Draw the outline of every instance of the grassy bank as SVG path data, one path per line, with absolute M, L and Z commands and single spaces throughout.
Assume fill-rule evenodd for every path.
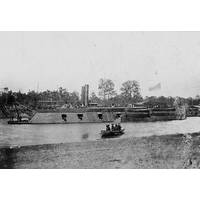
M 50 144 L 29 146 L 10 148 L 0 148 L 0 168 L 200 168 L 200 133 L 193 133 L 185 135 L 181 134 L 171 135 L 155 136 L 136 138 L 115 139 L 111 139 L 78 143 L 54 144 Z

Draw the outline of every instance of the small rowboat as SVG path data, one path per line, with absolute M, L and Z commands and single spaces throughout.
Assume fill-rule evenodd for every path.
M 23 118 L 20 120 L 19 120 L 15 118 L 13 119 L 8 121 L 8 124 L 29 124 L 29 119 L 27 118 Z
M 100 132 L 102 138 L 108 138 L 117 137 L 123 135 L 125 133 L 125 129 L 121 129 L 123 130 L 118 130 L 110 131 L 102 130 L 101 133 Z
M 8 121 L 8 124 L 14 124 L 12 125 L 23 124 L 31 124 L 27 121 Z

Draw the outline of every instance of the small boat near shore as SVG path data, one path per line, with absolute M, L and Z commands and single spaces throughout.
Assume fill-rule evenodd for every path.
M 6 123 L 11 124 L 29 124 L 30 123 L 28 118 L 18 118 L 20 119 L 15 118 L 10 120 Z
M 8 124 L 14 124 L 12 125 L 17 124 L 15 125 L 20 124 L 31 124 L 27 121 L 8 121 Z
M 125 133 L 125 129 L 120 129 L 122 130 L 111 130 L 109 131 L 105 130 L 101 130 L 101 134 L 100 132 L 102 138 L 107 138 L 118 137 L 124 134 Z

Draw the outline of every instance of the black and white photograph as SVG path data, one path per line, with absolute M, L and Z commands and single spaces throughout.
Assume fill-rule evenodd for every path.
M 0 180 L 1 199 L 10 200 L 62 200 L 66 199 L 79 200 L 128 200 L 136 199 L 143 200 L 198 199 L 200 158 L 200 14 L 199 10 L 200 4 L 197 0 L 170 0 L 166 1 L 158 0 L 72 0 L 17 0 L 0 1 Z
M 53 31 L 6 31 L 0 33 L 0 144 L 0 168 L 5 169 L 124 169 L 188 169 L 200 167 L 200 39 L 200 32 L 172 31 Z

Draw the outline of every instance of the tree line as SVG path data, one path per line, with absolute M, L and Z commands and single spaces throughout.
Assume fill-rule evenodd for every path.
M 26 93 L 22 93 L 21 91 L 16 92 L 8 91 L 8 93 L 3 93 L 0 97 L 0 104 L 2 104 L 10 106 L 16 103 L 19 103 L 29 107 L 29 108 L 36 109 L 34 108 L 39 108 L 41 100 L 42 101 L 53 101 L 60 102 L 64 104 L 69 104 L 73 106 L 78 105 L 80 105 L 80 101 L 78 92 L 69 92 L 61 87 L 57 90 L 53 90 L 53 91 L 48 90 L 40 92 L 30 91 Z
M 175 99 L 174 97 L 163 97 L 165 96 L 157 97 L 153 96 L 149 97 L 142 97 L 140 90 L 140 85 L 138 81 L 134 80 L 129 80 L 122 83 L 119 95 L 115 89 L 115 85 L 113 81 L 109 79 L 100 79 L 98 85 L 98 92 L 99 90 L 98 96 L 96 93 L 92 92 L 89 99 L 91 103 L 97 103 L 103 106 L 127 106 L 139 103 L 147 107 L 173 107 Z M 16 102 L 27 106 L 33 109 L 38 107 L 40 101 L 58 101 L 64 104 L 69 105 L 73 107 L 81 107 L 81 101 L 79 93 L 75 91 L 71 92 L 67 91 L 67 89 L 61 87 L 57 90 L 52 91 L 48 90 L 40 92 L 30 91 L 26 93 L 8 91 L 7 93 L 3 93 L 0 97 L 0 104 L 12 105 Z M 180 98 L 180 102 L 189 106 L 194 105 L 200 105 L 200 96 L 197 95 L 195 98 L 190 97 L 188 98 Z

